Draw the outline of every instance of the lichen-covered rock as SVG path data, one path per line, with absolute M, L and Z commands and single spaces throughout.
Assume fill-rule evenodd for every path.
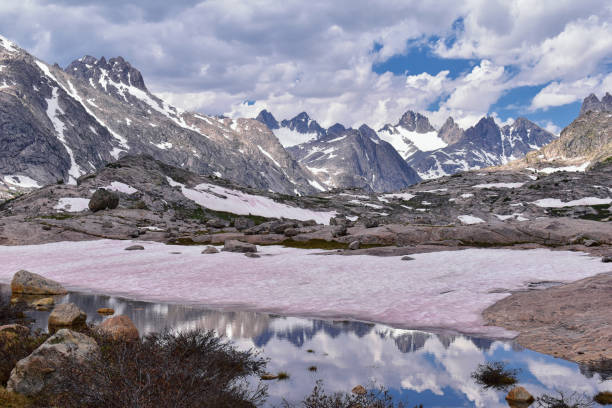
M 116 311 L 112 308 L 101 308 L 97 309 L 97 311 L 98 314 L 107 315 L 113 315 L 115 312 Z
M 57 369 L 65 362 L 64 358 L 74 358 L 77 363 L 84 363 L 88 358 L 93 357 L 99 352 L 99 348 L 95 340 L 83 334 L 66 329 L 61 329 L 47 340 L 27 357 L 19 361 L 11 373 L 6 390 L 29 396 L 36 395 L 47 386 L 54 387 L 61 379 Z
M 24 270 L 19 270 L 14 276 L 11 283 L 11 290 L 13 294 L 23 294 L 46 295 L 58 295 L 68 293 L 62 285 L 55 281 L 43 277 L 43 276 Z
M 254 245 L 249 243 L 243 242 L 236 240 L 226 240 L 222 249 L 222 251 L 234 252 L 247 253 L 252 253 L 257 252 L 257 247 Z
M 519 386 L 514 388 L 507 394 L 506 399 L 509 403 L 516 403 L 529 404 L 533 402 L 535 398 L 523 387 Z
M 96 328 L 101 334 L 105 334 L 112 337 L 115 340 L 134 341 L 139 339 L 139 332 L 131 319 L 125 315 L 119 315 L 110 318 L 104 321 Z
M 117 208 L 119 203 L 119 199 L 118 195 L 105 189 L 101 188 L 96 190 L 92 196 L 89 203 L 89 209 L 93 212 L 95 212 L 106 209 L 113 209 Z
M 63 327 L 76 327 L 83 326 L 86 321 L 87 315 L 73 303 L 66 303 L 55 306 L 49 316 L 48 323 L 49 331 L 52 332 Z

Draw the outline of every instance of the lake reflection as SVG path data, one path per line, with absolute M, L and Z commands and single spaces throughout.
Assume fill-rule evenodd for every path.
M 95 312 L 99 307 L 111 307 L 119 314 L 129 315 L 142 334 L 169 328 L 178 330 L 196 328 L 212 329 L 229 338 L 241 348 L 257 348 L 270 360 L 268 372 L 287 371 L 290 375 L 290 380 L 269 382 L 269 406 L 279 405 L 283 398 L 289 401 L 299 401 L 311 392 L 317 379 L 323 379 L 326 391 L 349 391 L 356 385 L 379 384 L 389 388 L 393 395 L 413 406 L 418 403 L 428 407 L 507 407 L 503 392 L 480 389 L 469 376 L 479 364 L 488 361 L 507 361 L 511 367 L 521 369 L 520 382 L 535 396 L 560 390 L 593 395 L 600 391 L 612 390 L 612 380 L 604 381 L 596 374 L 590 377 L 583 374 L 576 364 L 519 348 L 510 342 L 494 341 L 459 335 L 443 335 L 411 330 L 401 330 L 382 325 L 356 322 L 341 322 L 277 316 L 263 313 L 209 310 L 192 306 L 134 301 L 117 297 L 73 293 L 56 298 L 56 303 L 73 302 L 88 314 L 88 322 L 99 323 L 105 318 Z M 34 327 L 46 328 L 48 312 L 35 311 L 30 314 L 36 321 Z M 307 369 L 312 366 L 317 366 L 316 373 Z

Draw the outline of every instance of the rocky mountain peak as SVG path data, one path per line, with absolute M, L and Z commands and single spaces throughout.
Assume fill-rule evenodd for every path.
M 304 134 L 317 134 L 319 138 L 324 136 L 326 132 L 315 120 L 312 120 L 306 112 L 302 112 L 289 120 L 283 120 L 280 125 L 281 126 L 298 132 Z
M 108 81 L 134 87 L 146 92 L 148 92 L 142 74 L 121 56 L 113 58 L 107 61 L 104 56 L 98 59 L 88 55 L 74 61 L 65 68 L 66 72 L 91 84 L 98 89 L 100 87 L 106 91 L 106 85 Z
M 279 122 L 276 120 L 272 113 L 264 109 L 265 110 L 260 111 L 259 113 L 255 119 L 260 122 L 266 125 L 270 130 L 279 129 L 280 127 Z
M 453 144 L 459 141 L 464 135 L 464 130 L 460 128 L 453 118 L 449 116 L 443 125 L 440 129 L 437 136 L 449 145 Z
M 600 101 L 595 94 L 591 94 L 585 98 L 581 107 L 580 114 L 581 115 L 585 114 L 589 111 L 600 112 L 608 112 L 612 111 L 612 95 L 608 91 Z
M 339 135 L 345 131 L 347 129 L 342 125 L 343 124 L 337 123 L 328 128 L 327 133 L 329 137 Z
M 415 131 L 418 133 L 425 133 L 435 131 L 433 127 L 430 123 L 427 117 L 409 110 L 403 114 L 398 123 L 398 125 L 410 131 Z

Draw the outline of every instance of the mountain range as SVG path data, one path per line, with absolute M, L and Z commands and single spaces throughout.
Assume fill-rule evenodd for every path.
M 465 131 L 451 117 L 437 130 L 423 114 L 409 110 L 394 124 L 387 124 L 376 130 L 364 124 L 356 129 L 337 123 L 326 129 L 304 111 L 292 118 L 278 121 L 271 112 L 263 110 L 253 119 L 244 118 L 234 119 L 184 111 L 169 104 L 149 91 L 141 72 L 121 57 L 108 59 L 85 56 L 74 61 L 65 68 L 48 65 L 0 35 L 0 196 L 7 199 L 22 191 L 54 183 L 76 184 L 79 180 L 125 155 L 145 154 L 163 162 L 200 174 L 216 176 L 247 187 L 290 195 L 310 194 L 331 189 L 357 188 L 378 192 L 400 190 L 420 181 L 484 167 L 507 165 L 514 161 L 526 166 L 538 161 L 573 164 L 603 160 L 611 154 L 609 114 L 612 98 L 608 93 L 600 101 L 594 94 L 585 99 L 579 118 L 562 132 L 561 139 L 525 118 L 518 118 L 512 123 L 500 127 L 492 117 L 485 117 Z

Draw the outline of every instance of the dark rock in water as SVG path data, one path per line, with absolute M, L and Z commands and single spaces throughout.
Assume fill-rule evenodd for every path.
M 57 386 L 60 381 L 58 368 L 65 363 L 65 359 L 69 358 L 79 364 L 84 364 L 87 359 L 99 353 L 99 348 L 95 340 L 83 334 L 67 329 L 61 329 L 46 341 L 27 357 L 19 361 L 11 373 L 7 386 L 7 390 L 28 396 L 36 395 L 45 388 Z
M 92 196 L 89 203 L 89 209 L 93 212 L 95 212 L 106 209 L 113 209 L 117 208 L 119 203 L 119 199 L 118 195 L 105 189 L 101 188 L 101 189 L 96 190 Z
M 219 250 L 216 248 L 212 246 L 208 246 L 200 253 L 205 254 L 214 254 L 219 253 Z
M 515 406 L 519 407 L 526 406 L 534 402 L 534 397 L 523 387 L 519 386 L 514 388 L 507 394 L 506 399 L 511 406 Z M 519 404 L 528 404 L 526 405 L 513 405 L 518 403 Z
M 49 331 L 53 332 L 62 327 L 76 327 L 83 326 L 86 321 L 87 315 L 73 303 L 58 304 L 52 311 L 49 316 L 48 323 Z
M 260 258 L 260 255 L 257 254 L 252 252 L 248 252 L 244 253 L 245 256 L 251 258 Z
M 134 341 L 139 340 L 139 334 L 138 330 L 131 319 L 127 316 L 123 315 L 117 315 L 106 320 L 96 327 L 96 330 L 101 333 L 108 335 L 115 340 Z
M 401 259 L 401 260 L 406 261 L 414 260 L 416 258 L 413 258 L 409 256 L 403 256 Z
M 361 385 L 357 385 L 352 389 L 352 393 L 358 395 L 365 395 L 367 392 L 365 388 Z
M 603 256 L 601 261 L 604 263 L 612 263 L 612 255 L 605 255 L 607 256 Z
M 23 294 L 46 295 L 58 295 L 68 293 L 62 285 L 55 281 L 45 278 L 40 275 L 23 270 L 19 270 L 14 276 L 11 283 L 11 289 L 13 294 Z
M 144 247 L 141 245 L 133 245 L 131 246 L 127 247 L 124 249 L 130 251 L 135 250 L 144 250 Z
M 257 252 L 256 246 L 252 244 L 243 242 L 236 240 L 227 240 L 224 244 L 222 251 L 236 252 L 247 253 L 252 253 Z
M 348 248 L 351 250 L 356 250 L 360 248 L 360 242 L 358 241 L 353 241 L 349 244 Z

